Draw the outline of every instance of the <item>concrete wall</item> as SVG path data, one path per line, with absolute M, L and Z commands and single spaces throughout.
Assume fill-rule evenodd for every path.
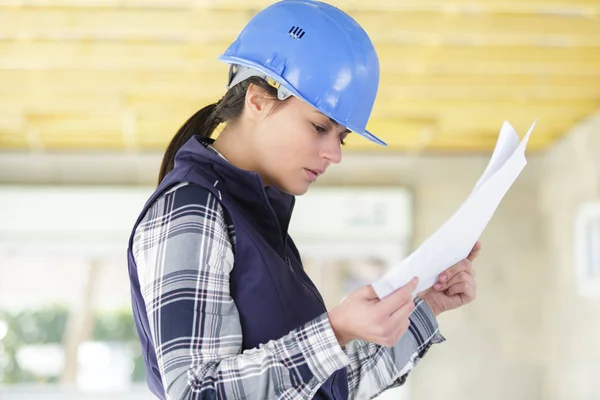
M 544 375 L 542 314 L 544 290 L 548 276 L 545 270 L 543 226 L 536 184 L 541 158 L 531 160 L 520 177 L 504 199 L 482 237 L 483 249 L 475 264 L 478 284 L 478 298 L 474 303 L 440 316 L 439 324 L 448 341 L 434 349 L 423 360 L 410 381 L 414 400 L 442 399 L 447 400 L 532 400 L 540 398 L 541 383 Z M 467 159 L 446 160 L 444 167 L 435 170 L 450 172 L 451 178 L 441 174 L 425 173 L 413 182 L 416 208 L 415 245 L 421 242 L 449 217 L 467 196 L 483 169 Z
M 547 263 L 545 268 L 551 272 L 546 292 L 544 314 L 544 329 L 547 334 L 547 366 L 545 380 L 545 398 L 553 400 L 591 400 L 600 398 L 600 324 L 600 299 L 582 297 L 577 290 L 576 269 L 573 262 L 575 258 L 574 221 L 581 205 L 590 202 L 600 202 L 600 114 L 585 121 L 573 130 L 569 136 L 550 151 L 545 160 L 540 189 L 541 209 L 546 227 L 546 247 Z
M 583 298 L 577 292 L 575 260 L 574 223 L 580 205 L 589 202 L 600 202 L 600 114 L 585 121 L 543 156 L 532 158 L 520 179 L 507 195 L 482 238 L 484 249 L 477 263 L 479 296 L 476 302 L 460 310 L 441 316 L 439 322 L 448 342 L 435 349 L 424 359 L 410 381 L 414 400 L 463 400 L 496 399 L 591 400 L 600 398 L 600 300 Z M 412 181 L 416 207 L 415 245 L 421 241 L 442 223 L 462 200 L 479 172 L 473 160 L 457 159 L 444 161 L 445 169 L 458 178 L 449 180 L 434 173 L 438 167 L 427 168 Z

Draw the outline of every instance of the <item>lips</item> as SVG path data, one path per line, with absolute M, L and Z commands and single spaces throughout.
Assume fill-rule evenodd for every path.
M 313 173 L 318 176 L 323 174 L 326 171 L 319 169 L 306 169 L 309 171 Z
M 322 170 L 319 170 L 305 169 L 308 178 L 311 182 L 315 182 L 320 174 L 319 172 L 323 173 L 322 172 Z

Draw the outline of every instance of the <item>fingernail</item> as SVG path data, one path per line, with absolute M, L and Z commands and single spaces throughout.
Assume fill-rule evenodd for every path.
M 417 277 L 415 277 L 412 279 L 413 283 L 418 283 L 419 282 L 419 278 Z
M 447 280 L 447 275 L 443 274 L 444 275 L 441 275 L 440 279 L 443 283 L 444 282 Z
M 441 290 L 442 288 L 442 284 L 438 283 L 436 284 L 435 285 L 435 289 L 437 290 Z

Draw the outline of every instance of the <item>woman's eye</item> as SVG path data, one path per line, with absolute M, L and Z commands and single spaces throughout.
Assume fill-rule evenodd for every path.
M 347 130 L 340 135 L 340 142 L 342 146 L 346 145 L 345 139 L 346 139 L 349 133 Z
M 327 133 L 327 129 L 324 127 L 320 125 L 312 123 L 315 129 L 318 133 L 323 133 L 321 134 Z
M 325 127 L 315 123 L 314 123 L 312 124 L 316 132 L 320 134 L 326 134 L 330 131 Z M 344 141 L 346 135 L 342 135 L 344 136 L 340 137 L 340 142 L 343 147 L 346 144 L 345 139 Z

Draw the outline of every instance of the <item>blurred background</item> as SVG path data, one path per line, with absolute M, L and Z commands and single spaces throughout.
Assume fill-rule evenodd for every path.
M 600 399 L 600 111 L 600 0 L 331 0 L 361 22 L 376 44 L 382 68 L 379 96 L 368 128 L 390 144 L 384 149 L 356 136 L 344 148 L 344 163 L 331 168 L 308 195 L 299 198 L 291 228 L 309 272 L 331 307 L 351 290 L 377 279 L 390 265 L 404 258 L 451 216 L 469 194 L 488 163 L 503 121 L 508 120 L 521 136 L 538 119 L 527 150 L 529 163 L 504 200 L 481 238 L 484 248 L 477 262 L 479 297 L 475 303 L 439 317 L 440 329 L 449 341 L 430 350 L 404 387 L 387 393 L 381 398 L 409 400 L 591 400 Z M 155 183 L 163 150 L 180 125 L 197 110 L 223 96 L 228 68 L 215 60 L 253 15 L 271 1 L 251 0 L 0 0 L 0 399 L 151 399 L 131 315 L 126 260 L 128 232 Z

